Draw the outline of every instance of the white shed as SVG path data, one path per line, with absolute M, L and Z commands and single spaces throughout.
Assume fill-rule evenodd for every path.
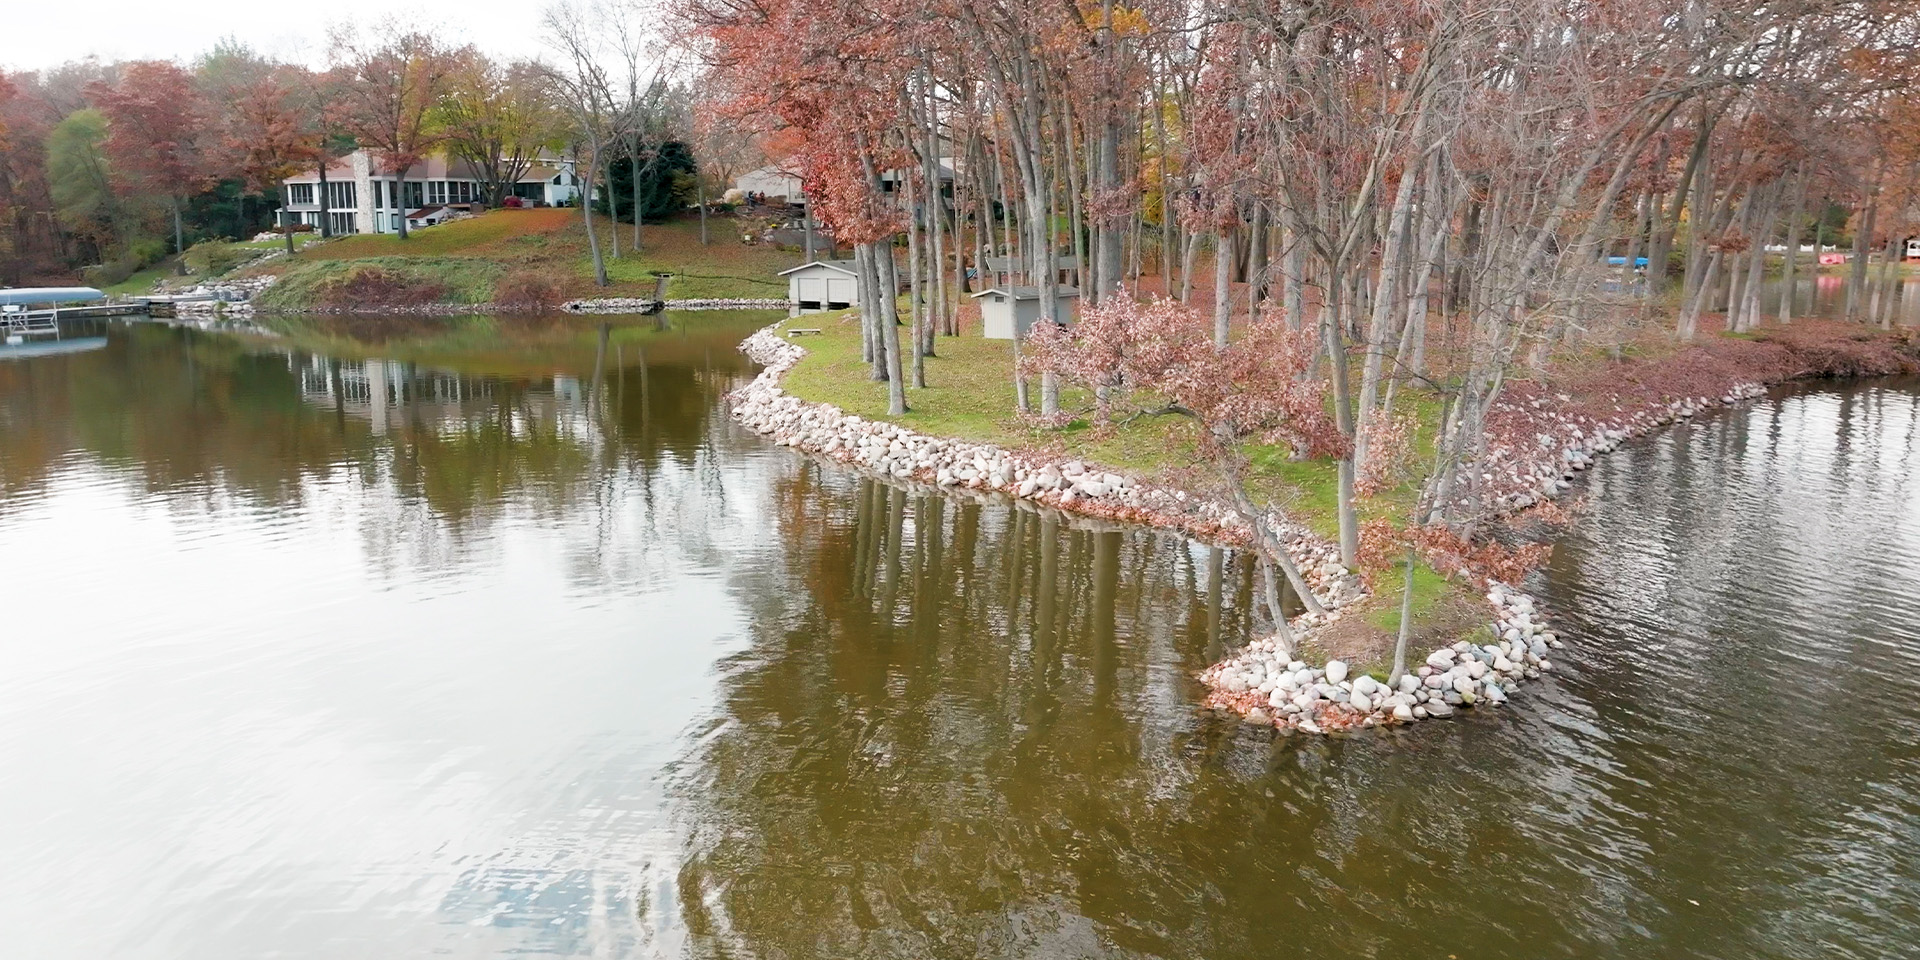
M 860 306 L 858 277 L 853 260 L 817 260 L 780 272 L 779 276 L 787 277 L 789 285 L 789 300 L 802 311 L 841 309 Z
M 1036 287 L 991 288 L 973 295 L 980 304 L 984 336 L 989 339 L 1013 339 L 1017 328 L 1019 338 L 1024 339 L 1041 314 L 1040 290 Z M 1079 291 L 1074 287 L 1054 286 L 1055 319 L 1064 324 L 1071 324 L 1074 320 Z
M 733 188 L 746 193 L 758 193 L 774 199 L 783 199 L 790 204 L 804 204 L 806 200 L 800 178 L 779 165 L 769 165 L 743 174 L 733 182 Z

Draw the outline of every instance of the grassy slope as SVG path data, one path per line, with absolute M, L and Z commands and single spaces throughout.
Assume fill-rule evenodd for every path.
M 392 234 L 367 234 L 338 238 L 268 267 L 289 282 L 308 271 L 325 269 L 314 264 L 382 260 L 390 267 L 437 271 L 453 261 L 485 262 L 487 269 L 463 273 L 467 278 L 484 273 L 497 280 L 515 275 L 533 275 L 554 284 L 565 297 L 616 296 L 652 296 L 655 286 L 654 270 L 674 273 L 667 288 L 669 298 L 784 297 L 786 286 L 775 274 L 797 263 L 800 255 L 766 246 L 741 244 L 730 220 L 716 216 L 710 222 L 710 244 L 700 244 L 697 216 L 643 227 L 643 253 L 630 253 L 632 224 L 619 224 L 620 258 L 608 258 L 609 287 L 594 284 L 591 255 L 578 209 L 495 210 L 473 218 L 413 232 L 405 241 Z M 612 228 L 602 218 L 596 222 L 604 252 L 613 249 Z M 282 307 L 298 303 L 291 291 L 281 296 Z

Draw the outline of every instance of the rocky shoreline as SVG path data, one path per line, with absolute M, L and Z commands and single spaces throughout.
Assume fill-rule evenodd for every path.
M 1077 461 L 1057 462 L 989 445 L 925 436 L 888 422 L 873 421 L 787 394 L 779 383 L 806 350 L 776 333 L 776 325 L 753 333 L 740 348 L 764 370 L 731 396 L 733 418 L 772 441 L 892 479 L 1005 495 L 1088 517 L 1147 525 L 1215 544 L 1243 547 L 1250 543 L 1251 525 L 1225 504 L 1099 470 Z M 1563 646 L 1529 596 L 1513 586 L 1489 580 L 1483 582 L 1490 614 L 1484 643 L 1460 640 L 1432 652 L 1410 673 L 1391 686 L 1336 659 L 1321 667 L 1277 656 L 1277 639 L 1257 640 L 1200 673 L 1207 707 L 1286 732 L 1320 733 L 1452 717 L 1461 709 L 1504 705 L 1522 683 L 1554 670 L 1553 653 Z M 1496 405 L 1485 459 L 1472 467 L 1488 477 L 1492 498 L 1512 515 L 1565 492 L 1575 476 L 1621 443 L 1714 407 L 1735 404 L 1765 394 L 1762 384 L 1740 381 L 1719 395 L 1619 408 L 1613 417 L 1596 417 L 1560 409 L 1548 399 L 1518 392 Z M 1298 643 L 1341 617 L 1343 608 L 1367 595 L 1361 583 L 1339 564 L 1336 546 L 1277 516 L 1269 517 L 1327 614 L 1303 614 L 1290 621 Z
M 790 301 L 765 299 L 692 299 L 657 301 L 627 297 L 569 301 L 559 307 L 562 312 L 581 315 L 639 314 L 660 311 L 703 311 L 787 309 Z M 519 305 L 495 303 L 426 303 L 422 304 L 349 307 L 325 307 L 281 308 L 274 312 L 313 315 L 453 316 L 540 313 L 547 311 Z M 225 300 L 189 301 L 177 305 L 184 315 L 187 310 L 206 316 L 251 317 L 255 311 L 250 298 L 257 290 Z M 217 292 L 246 283 L 246 280 L 208 285 L 188 292 Z M 264 275 L 256 279 L 273 280 L 272 275 Z
M 643 313 L 658 309 L 689 311 L 768 309 L 789 309 L 792 302 L 784 298 L 700 298 L 657 301 L 650 298 L 591 298 L 568 301 L 559 308 L 564 312 L 579 314 L 620 314 Z
M 1245 547 L 1251 540 L 1251 524 L 1229 506 L 1203 497 L 1146 484 L 1073 461 L 1057 462 L 988 445 L 925 436 L 891 423 L 867 420 L 829 405 L 804 402 L 781 389 L 781 379 L 806 352 L 768 327 L 749 337 L 740 348 L 764 370 L 731 396 L 734 419 L 778 443 L 896 480 L 916 480 L 944 487 L 997 493 L 1077 514 L 1171 530 L 1204 542 Z M 1499 628 L 1515 637 L 1491 645 L 1499 654 L 1463 643 L 1432 654 L 1420 675 L 1401 682 L 1408 689 L 1388 691 L 1370 676 L 1347 677 L 1348 666 L 1336 660 L 1319 669 L 1298 661 L 1279 662 L 1274 639 L 1258 640 L 1199 676 L 1210 688 L 1207 705 L 1257 723 L 1311 732 L 1449 716 L 1457 706 L 1504 702 L 1515 683 L 1552 665 L 1532 648 L 1558 642 L 1533 618 L 1531 598 L 1498 585 L 1488 593 Z M 1314 630 L 1341 619 L 1342 609 L 1367 595 L 1357 579 L 1339 563 L 1337 547 L 1278 516 L 1268 516 L 1327 613 L 1305 613 L 1289 621 L 1299 640 L 1310 639 Z M 1431 674 L 1447 691 L 1421 694 Z M 1435 667 L 1443 653 L 1449 660 L 1445 671 Z

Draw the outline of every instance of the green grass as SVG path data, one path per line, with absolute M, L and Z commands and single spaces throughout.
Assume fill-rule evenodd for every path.
M 402 258 L 416 264 L 438 259 L 495 263 L 504 273 L 534 275 L 553 283 L 565 297 L 652 296 L 656 271 L 671 273 L 666 295 L 672 299 L 785 297 L 787 286 L 777 273 L 800 262 L 800 253 L 741 241 L 732 219 L 710 217 L 709 243 L 701 244 L 697 216 L 643 226 L 641 253 L 630 251 L 632 224 L 617 225 L 620 256 L 614 258 L 615 227 L 599 216 L 595 222 L 610 282 L 605 288 L 594 283 L 592 256 L 578 209 L 493 210 L 482 215 L 416 231 L 404 240 L 393 234 L 365 234 L 337 238 L 301 251 L 291 261 L 365 261 L 381 258 Z M 278 261 L 266 269 L 276 272 L 298 270 Z
M 448 256 L 495 258 L 512 252 L 509 242 L 524 237 L 558 234 L 575 225 L 578 212 L 555 208 L 536 209 L 505 209 L 412 232 L 404 240 L 396 234 L 361 234 L 337 238 L 301 255 L 315 259 L 360 259 L 385 256 L 427 257 Z
M 174 263 L 170 259 L 133 273 L 118 283 L 102 286 L 102 291 L 110 295 L 133 295 L 149 293 L 159 281 L 174 275 Z
M 1079 417 L 1064 429 L 1047 429 L 1016 416 L 1011 344 L 974 335 L 937 339 L 936 356 L 926 359 L 928 389 L 908 389 L 909 413 L 898 417 L 887 416 L 887 384 L 868 379 L 868 365 L 861 360 L 858 318 L 849 312 L 805 315 L 782 325 L 823 329 L 823 334 L 797 339 L 809 352 L 786 376 L 784 388 L 805 400 L 828 403 L 869 419 L 895 421 L 929 435 L 954 437 L 1012 448 L 1034 448 L 1085 459 L 1125 472 L 1177 484 L 1212 484 L 1214 475 L 1197 454 L 1197 434 L 1192 421 L 1172 416 L 1144 418 L 1103 431 L 1090 426 L 1094 403 L 1088 391 L 1064 389 L 1061 407 Z M 1325 459 L 1295 460 L 1284 447 L 1253 445 L 1247 448 L 1251 469 L 1247 484 L 1256 498 L 1278 504 L 1286 514 L 1328 538 L 1338 535 L 1336 463 Z M 1402 391 L 1396 408 L 1413 410 L 1420 425 L 1414 444 L 1416 456 L 1430 462 L 1440 409 L 1438 398 L 1426 392 Z M 1410 483 L 1377 495 L 1361 507 L 1362 519 L 1375 514 L 1403 524 L 1418 490 Z M 1038 379 L 1031 384 L 1037 403 Z
M 1368 614 L 1368 622 L 1385 633 L 1397 635 L 1401 620 L 1400 614 L 1405 582 L 1403 568 L 1376 578 L 1376 596 L 1379 607 Z M 1415 623 L 1421 622 L 1429 617 L 1444 598 L 1457 587 L 1422 561 L 1415 566 L 1412 614 Z
M 698 218 L 642 226 L 642 249 L 637 255 L 630 250 L 632 224 L 619 224 L 622 257 L 607 260 L 608 277 L 616 284 L 641 284 L 651 290 L 655 272 L 671 273 L 666 296 L 673 299 L 786 297 L 787 282 L 776 274 L 801 262 L 801 254 L 763 245 L 742 244 L 731 220 L 711 217 L 708 244 L 700 244 Z M 581 259 L 579 277 L 592 278 L 591 256 Z M 603 239 L 603 249 L 611 249 L 610 239 Z

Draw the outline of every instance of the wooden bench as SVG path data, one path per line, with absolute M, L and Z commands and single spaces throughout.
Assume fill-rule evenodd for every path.
M 790 338 L 805 335 L 816 335 L 824 332 L 819 328 L 791 328 L 786 331 L 786 335 Z

